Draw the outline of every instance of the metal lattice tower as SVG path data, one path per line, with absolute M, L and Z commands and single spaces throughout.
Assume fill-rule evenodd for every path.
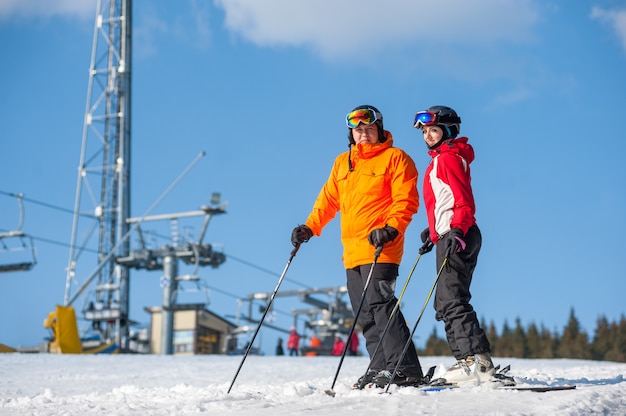
M 88 309 L 95 313 L 85 315 L 101 332 L 107 341 L 116 343 L 120 351 L 127 350 L 129 302 L 129 268 L 116 263 L 116 256 L 127 256 L 129 252 L 129 241 L 123 238 L 129 230 L 128 219 L 130 215 L 131 93 L 131 0 L 98 0 L 97 5 L 80 160 L 79 165 L 69 259 L 67 269 L 64 304 L 71 305 L 80 297 L 84 297 L 83 312 Z M 97 253 L 97 258 L 94 262 L 93 253 Z

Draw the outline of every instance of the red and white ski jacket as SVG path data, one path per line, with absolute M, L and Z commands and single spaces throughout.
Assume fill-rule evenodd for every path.
M 432 159 L 425 172 L 423 190 L 423 195 L 432 243 L 437 243 L 440 237 L 446 233 L 452 228 L 460 228 L 465 235 L 469 228 L 476 224 L 474 199 L 471 185 L 470 164 L 474 159 L 474 150 L 468 143 L 468 137 L 459 137 L 445 142 L 428 152 Z

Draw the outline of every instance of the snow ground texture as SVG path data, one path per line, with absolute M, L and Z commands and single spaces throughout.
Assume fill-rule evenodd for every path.
M 511 365 L 511 373 L 519 383 L 536 386 L 555 385 L 577 385 L 576 390 L 542 393 L 499 390 L 488 384 L 427 393 L 411 387 L 389 389 L 390 394 L 382 394 L 384 389 L 351 390 L 351 386 L 368 367 L 368 359 L 364 357 L 346 357 L 334 387 L 335 398 L 325 393 L 331 386 L 340 361 L 339 357 L 292 357 L 248 356 L 229 394 L 228 389 L 242 360 L 240 356 L 72 355 L 0 353 L 0 414 L 4 416 L 23 415 L 51 416 L 96 415 L 195 415 L 200 414 L 239 415 L 316 415 L 343 414 L 408 415 L 626 415 L 626 364 L 621 363 L 574 360 L 494 359 L 496 365 Z M 425 371 L 432 366 L 437 366 L 437 373 L 453 363 L 452 357 L 420 357 Z

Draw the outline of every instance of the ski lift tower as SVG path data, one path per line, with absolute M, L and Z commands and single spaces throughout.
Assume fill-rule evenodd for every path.
M 119 351 L 127 351 L 129 316 L 129 268 L 116 263 L 116 256 L 128 256 L 129 242 L 122 239 L 129 229 L 130 196 L 131 115 L 131 0 L 98 0 L 97 4 L 81 150 L 77 181 L 70 249 L 66 277 L 64 305 L 69 306 L 85 291 L 102 312 L 93 322 L 102 332 L 107 339 L 115 342 Z M 78 281 L 95 269 L 95 273 L 84 282 Z M 94 252 L 97 256 L 94 262 Z

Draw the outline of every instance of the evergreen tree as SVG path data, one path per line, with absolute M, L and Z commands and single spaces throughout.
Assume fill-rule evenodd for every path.
M 542 342 L 539 331 L 535 323 L 531 323 L 528 328 L 526 337 L 527 349 L 526 358 L 540 358 L 542 350 Z
M 500 337 L 493 321 L 488 325 L 483 321 L 480 326 L 484 328 L 491 345 L 491 351 L 494 356 L 528 358 L 569 358 L 603 360 L 622 362 L 626 362 L 626 317 L 622 315 L 619 323 L 609 321 L 603 316 L 599 317 L 594 335 L 593 342 L 589 343 L 589 337 L 582 329 L 572 307 L 569 320 L 561 336 L 557 331 L 551 332 L 542 324 L 540 329 L 532 322 L 526 331 L 522 328 L 521 320 L 517 317 L 515 329 L 511 330 L 506 319 Z M 427 341 L 425 350 L 419 353 L 425 355 L 449 355 L 450 351 L 447 341 L 437 337 L 436 326 Z
M 610 351 L 615 341 L 615 329 L 604 316 L 598 318 L 593 341 L 591 346 L 591 350 L 592 359 L 597 360 L 601 360 L 605 359 L 605 355 Z
M 499 339 L 498 344 L 498 352 L 499 356 L 504 357 L 513 357 L 513 347 L 512 332 L 506 320 L 503 325 L 502 333 Z
M 515 328 L 511 334 L 510 353 L 512 357 L 525 358 L 527 354 L 527 346 L 526 335 L 524 330 L 521 324 L 520 318 L 517 318 Z
M 615 341 L 615 345 L 614 349 L 618 352 L 615 356 L 614 360 L 621 362 L 626 362 L 626 317 L 622 314 L 620 322 L 617 329 L 617 338 Z
M 437 329 L 435 325 L 431 334 L 427 340 L 425 348 L 423 352 L 421 352 L 422 355 L 435 356 L 450 355 L 451 353 L 448 343 L 442 339 L 437 336 Z
M 488 327 L 484 327 L 484 328 L 488 328 L 487 333 L 487 337 L 490 343 L 491 349 L 491 354 L 493 355 L 497 355 L 499 354 L 498 347 L 499 339 L 496 328 L 493 322 L 493 320 L 489 325 Z
M 622 362 L 626 362 L 626 318 L 622 315 L 619 325 L 615 323 L 611 325 L 609 331 L 611 339 L 611 345 L 604 355 L 603 360 Z
M 554 337 L 551 332 L 542 324 L 540 336 L 541 343 L 540 350 L 537 356 L 539 358 L 545 358 L 549 359 L 551 358 L 555 358 L 556 354 L 556 350 L 558 346 L 558 333 Z
M 561 338 L 557 352 L 557 356 L 561 358 L 569 358 L 590 359 L 591 357 L 590 349 L 588 347 L 589 343 L 587 334 L 581 330 L 579 322 L 575 315 L 573 307 L 570 312 L 570 318 Z

